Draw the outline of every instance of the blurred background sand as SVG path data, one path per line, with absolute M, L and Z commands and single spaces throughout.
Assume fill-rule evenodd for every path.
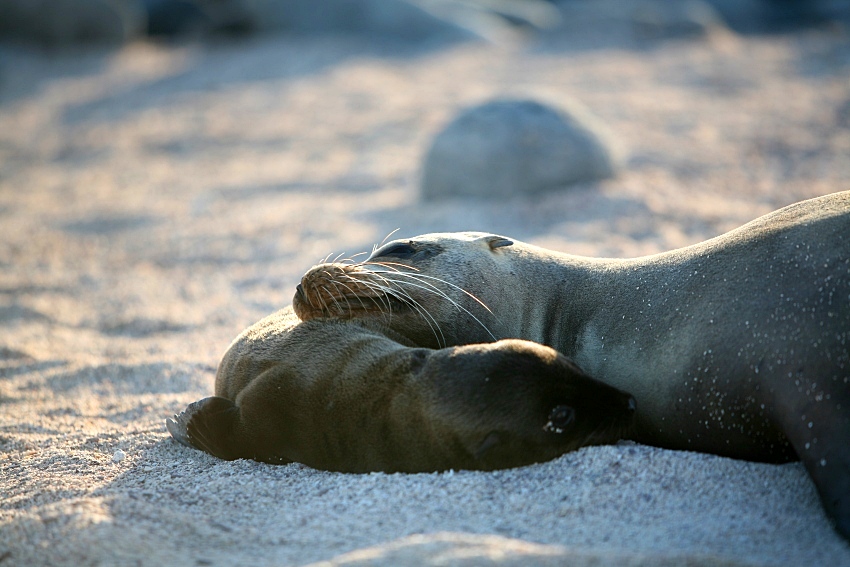
M 577 254 L 622 257 L 649 254 L 705 240 L 791 202 L 850 188 L 850 20 L 839 2 L 714 2 L 710 19 L 667 14 L 673 4 L 573 0 L 550 5 L 556 18 L 537 23 L 483 9 L 481 19 L 441 6 L 416 21 L 379 18 L 384 3 L 367 2 L 371 20 L 315 17 L 263 26 L 262 2 L 243 2 L 241 13 L 197 14 L 173 30 L 150 29 L 157 2 L 143 2 L 119 33 L 71 35 L 0 25 L 0 426 L 0 563 L 12 565 L 222 564 L 299 565 L 328 560 L 338 564 L 449 564 L 702 565 L 850 565 L 850 547 L 832 532 L 800 464 L 772 466 L 626 444 L 581 450 L 550 463 L 495 473 L 351 476 L 241 461 L 227 463 L 174 444 L 165 431 L 164 418 L 210 393 L 220 355 L 242 328 L 290 302 L 300 275 L 329 254 L 365 252 L 396 228 L 400 237 L 435 231 L 482 230 Z M 421 201 L 419 187 L 423 159 L 436 134 L 464 109 L 503 96 L 532 98 L 558 106 L 579 102 L 606 127 L 621 158 L 617 176 L 529 196 Z M 0 0 L 0 22 L 10 22 L 11 1 Z

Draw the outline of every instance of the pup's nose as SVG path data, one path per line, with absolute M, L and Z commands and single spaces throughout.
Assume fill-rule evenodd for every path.
M 630 396 L 629 397 L 627 403 L 627 408 L 629 413 L 635 413 L 636 409 L 636 401 L 634 397 Z

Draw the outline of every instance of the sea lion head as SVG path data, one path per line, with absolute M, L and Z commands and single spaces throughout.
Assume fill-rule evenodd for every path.
M 459 344 L 494 341 L 512 334 L 502 331 L 499 318 L 494 312 L 515 313 L 512 304 L 518 305 L 523 272 L 514 263 L 513 240 L 497 235 L 473 232 L 430 234 L 392 241 L 376 249 L 366 260 L 356 263 L 323 263 L 309 269 L 296 289 L 293 306 L 298 317 L 305 321 L 318 318 L 377 318 L 418 345 L 436 348 Z
M 437 421 L 446 423 L 453 436 L 452 443 L 462 445 L 475 461 L 474 468 L 485 470 L 518 466 L 545 461 L 584 446 L 611 443 L 623 438 L 630 428 L 635 411 L 635 400 L 631 395 L 592 378 L 566 357 L 551 348 L 524 340 L 507 339 L 493 343 L 470 345 L 442 351 L 446 355 L 432 357 L 424 371 L 444 373 L 451 369 L 453 378 L 439 380 L 439 394 L 431 410 Z

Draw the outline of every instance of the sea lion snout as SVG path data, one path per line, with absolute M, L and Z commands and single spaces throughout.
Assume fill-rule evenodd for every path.
M 327 263 L 315 266 L 306 273 L 296 288 L 293 300 L 293 308 L 298 318 L 304 321 L 320 318 L 342 318 L 346 319 L 378 309 L 382 304 L 398 309 L 404 304 L 382 289 L 380 283 L 368 281 L 358 266 L 352 264 L 336 263 Z

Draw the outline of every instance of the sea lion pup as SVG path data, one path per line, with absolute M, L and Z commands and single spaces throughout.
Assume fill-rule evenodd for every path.
M 166 424 L 174 439 L 227 460 L 247 458 L 274 463 L 299 462 L 318 469 L 348 472 L 420 472 L 453 469 L 493 469 L 513 467 L 548 460 L 585 445 L 616 442 L 635 410 L 632 396 L 590 378 L 573 363 L 549 347 L 518 340 L 434 350 L 408 347 L 365 324 L 335 321 L 299 322 L 289 307 L 262 320 L 245 330 L 231 345 L 218 368 L 214 396 L 197 401 Z
M 662 447 L 707 452 L 742 459 L 773 462 L 801 459 L 815 482 L 827 512 L 841 533 L 850 540 L 850 192 L 843 192 L 790 205 L 716 238 L 685 248 L 635 259 L 596 259 L 563 254 L 494 235 L 478 233 L 431 234 L 389 242 L 359 264 L 324 264 L 309 270 L 299 286 L 293 306 L 301 318 L 332 317 L 381 320 L 418 345 L 456 345 L 513 336 L 551 346 L 577 362 L 594 377 L 634 394 L 638 405 L 633 440 Z

